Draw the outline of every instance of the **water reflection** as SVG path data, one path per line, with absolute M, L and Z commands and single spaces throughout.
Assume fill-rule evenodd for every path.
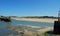
M 0 21 L 0 36 L 4 36 L 10 34 L 16 34 L 16 32 L 12 30 L 8 30 L 7 28 L 11 29 L 12 27 L 11 26 L 11 22 L 8 22 Z
M 9 30 L 13 29 L 12 28 L 11 22 L 6 22 L 8 26 L 7 29 Z

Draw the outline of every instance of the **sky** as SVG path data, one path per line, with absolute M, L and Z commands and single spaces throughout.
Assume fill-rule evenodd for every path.
M 0 15 L 7 16 L 58 16 L 58 12 L 60 9 L 60 0 L 0 0 Z

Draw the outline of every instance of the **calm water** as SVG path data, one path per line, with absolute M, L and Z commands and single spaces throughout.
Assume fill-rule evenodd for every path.
M 44 27 L 48 26 L 49 27 L 53 27 L 54 25 L 54 23 L 50 23 L 42 22 L 37 22 L 29 21 L 17 20 L 12 20 L 12 23 L 10 24 L 14 25 L 18 24 L 27 25 L 37 26 Z
M 26 27 L 26 25 L 39 26 L 44 28 L 45 27 L 53 27 L 55 25 L 52 23 L 40 22 L 36 22 L 28 21 L 16 20 L 12 20 L 12 22 L 11 23 L 1 22 L 0 20 L 0 36 L 2 36 L 4 34 L 16 34 L 16 32 L 12 30 L 7 30 L 6 28 L 11 24 L 12 26 L 19 25 L 17 24 L 25 25 Z M 1 27 L 2 27 L 2 28 L 1 29 Z

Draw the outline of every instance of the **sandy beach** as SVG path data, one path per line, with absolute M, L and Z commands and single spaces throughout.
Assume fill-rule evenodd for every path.
M 11 19 L 19 20 L 30 21 L 39 22 L 43 22 L 54 23 L 54 21 L 57 21 L 57 19 L 53 19 L 45 18 L 38 18 L 40 19 L 36 18 L 13 18 Z

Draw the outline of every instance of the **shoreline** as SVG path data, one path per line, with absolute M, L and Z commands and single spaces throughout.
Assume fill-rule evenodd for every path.
M 53 22 L 58 20 L 57 19 L 53 19 L 47 18 L 38 18 L 40 19 L 36 18 L 13 18 L 11 19 L 20 20 L 29 21 L 40 22 L 44 22 L 51 23 L 55 23 Z
M 42 28 L 38 26 L 27 25 L 23 25 L 19 24 L 14 26 L 20 26 L 18 25 L 23 26 L 25 26 L 31 28 Z
M 11 18 L 16 20 L 24 20 L 24 21 L 34 21 L 34 22 L 48 22 L 48 23 L 54 23 L 54 21 L 57 21 L 57 19 L 48 19 L 48 18 L 45 18 L 43 19 L 43 18 L 38 19 L 38 18 Z M 40 28 L 43 28 L 38 26 L 31 26 L 31 25 L 27 25 L 27 27 L 30 27 L 30 28 L 39 28 L 39 30 L 36 30 L 35 33 L 38 33 L 39 35 L 43 35 L 44 33 L 48 31 L 53 31 L 53 27 L 45 27 L 46 28 L 40 29 Z M 32 35 L 32 34 L 30 34 L 30 32 L 29 31 L 25 32 L 26 33 L 26 35 Z M 29 34 L 27 34 L 29 32 Z M 18 26 L 18 25 L 17 25 Z M 32 32 L 31 33 L 32 33 Z

